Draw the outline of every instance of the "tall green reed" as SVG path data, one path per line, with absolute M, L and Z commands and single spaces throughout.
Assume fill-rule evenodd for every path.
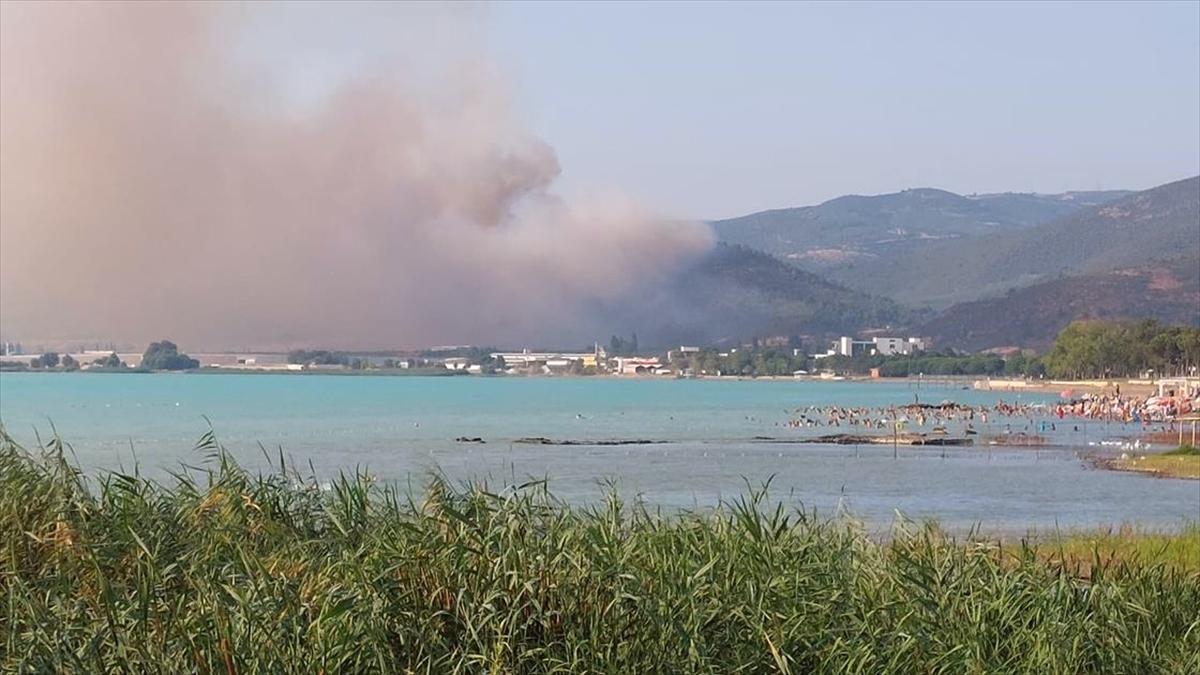
M 1085 568 L 1052 561 L 1032 544 L 1002 551 L 994 541 L 951 539 L 932 526 L 901 526 L 886 543 L 874 541 L 853 525 L 770 502 L 767 489 L 748 486 L 744 496 L 708 511 L 664 514 L 612 494 L 600 505 L 573 507 L 557 500 L 542 481 L 491 492 L 486 486 L 457 486 L 435 476 L 419 497 L 374 480 L 365 472 L 344 473 L 326 485 L 273 457 L 270 473 L 244 471 L 208 434 L 196 448 L 205 461 L 158 484 L 133 473 L 86 478 L 69 460 L 69 449 L 57 439 L 28 452 L 4 433 L 0 438 L 0 576 L 5 596 L 0 668 L 17 672 L 557 672 L 968 673 L 1017 672 L 1200 673 L 1200 561 L 1190 569 L 1133 559 L 1094 559 Z

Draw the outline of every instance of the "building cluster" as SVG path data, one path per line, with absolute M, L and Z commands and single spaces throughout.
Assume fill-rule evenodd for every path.
M 193 355 L 206 369 L 273 371 L 406 370 L 443 370 L 464 374 L 568 375 L 602 374 L 628 376 L 663 376 L 692 377 L 703 375 L 747 374 L 809 376 L 807 360 L 837 357 L 908 355 L 929 350 L 928 338 L 879 336 L 862 339 L 844 336 L 833 342 L 826 352 L 808 356 L 803 349 L 788 345 L 791 340 L 770 338 L 722 351 L 695 346 L 681 345 L 656 355 L 622 353 L 610 354 L 598 344 L 585 351 L 540 351 L 527 348 L 516 351 L 487 351 L 464 345 L 437 347 L 406 353 L 378 354 L 296 350 L 287 354 L 273 353 L 197 353 Z M 766 372 L 747 370 L 747 365 L 764 346 L 781 348 L 765 350 L 772 363 Z M 80 352 L 76 359 L 85 370 L 95 361 L 112 353 L 108 350 Z M 123 364 L 136 368 L 141 354 L 118 354 Z M 3 344 L 6 355 L 12 357 L 22 351 L 18 343 Z M 35 357 L 20 355 L 7 363 L 17 364 Z M 818 367 L 814 371 L 833 376 L 834 372 Z M 780 357 L 788 361 L 779 366 Z
M 574 368 L 598 368 L 606 356 L 603 349 L 597 347 L 591 352 L 538 352 L 525 349 L 519 352 L 497 352 L 490 354 L 498 367 L 506 371 L 512 370 L 521 372 L 536 371 L 548 372 L 568 370 Z
M 673 375 L 675 371 L 658 357 L 636 356 L 609 356 L 604 348 L 597 345 L 589 352 L 540 352 L 527 349 L 517 352 L 495 352 L 491 354 L 492 364 L 496 371 L 512 374 L 584 374 L 588 373 L 626 375 Z M 683 346 L 679 348 L 679 353 L 696 353 L 700 348 Z
M 912 337 L 875 337 L 860 340 L 849 336 L 843 336 L 833 342 L 829 350 L 823 353 L 812 355 L 814 359 L 821 359 L 836 356 L 854 357 L 864 355 L 878 355 L 883 356 L 906 355 L 929 350 L 930 342 L 928 338 Z

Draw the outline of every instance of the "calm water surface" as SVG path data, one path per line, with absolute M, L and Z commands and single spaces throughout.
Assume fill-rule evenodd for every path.
M 328 475 L 360 465 L 382 479 L 420 484 L 435 470 L 458 480 L 486 480 L 493 486 L 545 476 L 556 494 L 576 502 L 598 499 L 603 479 L 614 479 L 622 493 L 668 507 L 708 507 L 773 477 L 773 495 L 831 515 L 842 509 L 876 527 L 886 527 L 898 512 L 915 519 L 934 518 L 955 529 L 980 524 L 989 532 L 1131 523 L 1170 529 L 1200 516 L 1200 482 L 1162 479 L 1092 469 L 1082 455 L 1101 449 L 1091 443 L 1136 435 L 1139 429 L 1117 425 L 1058 423 L 1051 435 L 1059 449 L 901 447 L 895 460 L 890 446 L 791 445 L 756 442 L 754 436 L 788 438 L 854 429 L 793 429 L 783 426 L 797 408 L 813 405 L 871 406 L 949 400 L 974 404 L 1019 400 L 1017 394 L 915 387 L 903 383 L 698 381 L 567 378 L 389 377 L 198 374 L 129 375 L 4 373 L 0 375 L 0 419 L 18 440 L 32 446 L 37 432 L 48 436 L 51 422 L 87 470 L 130 468 L 134 463 L 151 476 L 201 458 L 191 448 L 211 423 L 221 443 L 246 466 L 265 466 L 259 443 Z M 511 443 L 525 435 L 577 440 L 651 439 L 670 443 L 627 446 L 544 446 Z M 975 421 L 981 433 L 1038 429 L 1041 420 L 992 420 L 989 428 Z M 1022 402 L 1053 401 L 1052 396 L 1023 394 Z M 457 443 L 460 436 L 484 438 L 485 444 Z

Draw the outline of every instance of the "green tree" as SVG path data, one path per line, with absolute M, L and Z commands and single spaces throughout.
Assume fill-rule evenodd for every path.
M 493 374 L 505 372 L 507 366 L 502 356 L 494 356 L 487 354 L 481 359 L 480 366 L 480 372 L 486 374 Z
M 1046 367 L 1044 361 L 1039 358 L 1034 358 L 1027 361 L 1024 369 L 1024 373 L 1027 377 L 1036 378 L 1043 377 L 1046 373 Z
M 1044 358 L 1046 372 L 1055 377 L 1078 378 L 1120 376 L 1133 376 L 1150 368 L 1162 373 L 1186 372 L 1200 360 L 1200 328 L 1179 326 L 1163 326 L 1153 321 L 1126 322 L 1090 321 L 1075 321 L 1060 332 L 1051 350 Z
M 93 361 L 93 365 L 102 368 L 116 369 L 125 367 L 125 365 L 116 353 L 112 352 L 107 357 L 99 358 Z
M 290 351 L 287 358 L 288 363 L 294 364 L 311 365 L 350 365 L 350 359 L 346 355 L 339 353 L 326 350 L 309 350 L 299 349 Z
M 613 356 L 621 356 L 625 354 L 625 341 L 621 338 L 614 334 L 611 336 L 609 346 L 609 353 Z
M 193 369 L 199 367 L 199 362 L 185 354 L 179 352 L 177 346 L 167 339 L 150 344 L 144 353 L 140 367 L 151 370 L 168 370 L 172 371 Z
M 1180 368 L 1184 373 L 1191 374 L 1191 368 L 1200 368 L 1200 328 L 1191 328 L 1181 331 L 1177 337 L 1177 344 L 1180 356 Z

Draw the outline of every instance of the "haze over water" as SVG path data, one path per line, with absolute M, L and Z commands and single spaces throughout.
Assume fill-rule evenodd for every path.
M 306 472 L 309 461 L 323 480 L 359 466 L 383 480 L 420 486 L 436 471 L 456 480 L 486 480 L 493 488 L 546 477 L 553 493 L 575 503 L 593 502 L 603 496 L 602 480 L 613 479 L 623 495 L 668 508 L 709 507 L 772 479 L 772 496 L 832 515 L 842 509 L 879 530 L 887 527 L 898 511 L 914 519 L 932 518 L 959 530 L 977 523 L 990 532 L 1132 523 L 1169 529 L 1200 512 L 1200 491 L 1195 482 L 1095 470 L 1081 454 L 1114 449 L 1087 444 L 1137 435 L 1138 427 L 1095 423 L 1058 422 L 1054 449 L 901 446 L 896 460 L 890 446 L 843 446 L 766 443 L 754 437 L 788 438 L 864 430 L 848 427 L 792 429 L 783 425 L 808 405 L 882 406 L 948 400 L 975 405 L 1019 398 L 1017 394 L 904 384 L 539 378 L 291 376 L 287 375 L 159 375 L 127 376 L 0 373 L 0 417 L 9 433 L 28 446 L 51 435 L 50 420 L 86 470 L 133 469 L 160 479 L 182 462 L 199 465 L 204 459 L 192 449 L 211 424 L 220 442 L 245 466 L 266 468 L 259 442 L 275 456 L 279 448 Z M 520 444 L 511 441 L 530 436 L 579 441 L 644 439 L 668 443 L 617 446 Z M 974 422 L 981 434 L 1023 431 L 1025 419 L 992 418 L 989 426 Z M 1024 402 L 1052 401 L 1053 396 L 1023 394 Z M 458 437 L 483 438 L 484 444 L 455 442 Z

